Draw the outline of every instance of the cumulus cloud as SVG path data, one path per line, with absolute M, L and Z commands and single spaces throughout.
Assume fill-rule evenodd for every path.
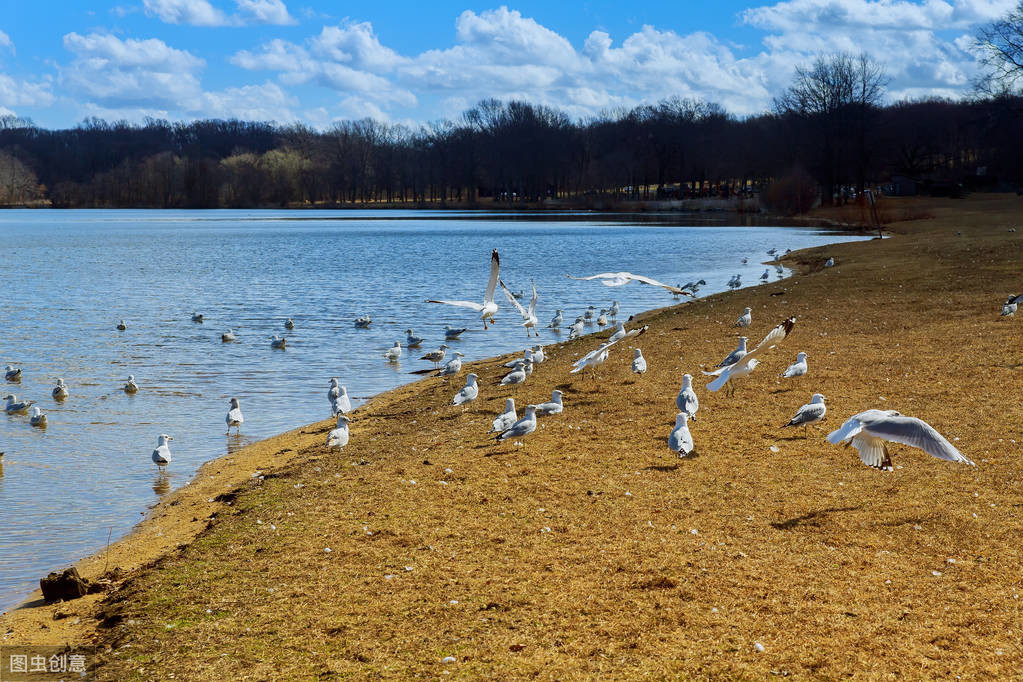
M 15 50 L 14 44 L 9 37 L 4 31 L 0 30 L 0 47 L 4 47 L 9 49 L 13 54 Z
M 47 80 L 32 82 L 17 79 L 4 73 L 0 73 L 0 106 L 20 107 L 49 106 L 56 100 L 53 94 L 51 81 Z
M 274 25 L 290 25 L 298 22 L 290 15 L 283 0 L 236 0 L 241 19 L 248 23 L 254 23 Z
M 165 23 L 212 27 L 213 26 L 237 26 L 249 24 L 288 25 L 297 23 L 290 14 L 283 0 L 235 0 L 237 12 L 230 15 L 214 6 L 207 0 L 144 0 L 144 6 L 147 14 L 158 18 Z

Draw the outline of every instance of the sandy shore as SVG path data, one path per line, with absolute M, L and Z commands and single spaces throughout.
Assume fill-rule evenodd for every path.
M 99 647 L 98 679 L 266 679 L 425 676 L 579 678 L 763 678 L 767 676 L 887 678 L 1011 677 L 1023 668 L 1023 547 L 1019 323 L 997 317 L 1004 296 L 1023 290 L 1023 198 L 998 194 L 959 200 L 904 200 L 888 205 L 893 214 L 919 218 L 890 224 L 892 239 L 831 246 L 792 254 L 795 278 L 641 315 L 650 330 L 637 340 L 651 369 L 638 379 L 630 373 L 631 349 L 618 347 L 592 380 L 567 373 L 572 359 L 596 346 L 592 338 L 549 348 L 550 359 L 518 390 L 495 385 L 502 371 L 495 359 L 470 364 L 484 384 L 476 412 L 448 405 L 461 383 L 429 379 L 380 395 L 355 412 L 351 443 L 338 455 L 323 448 L 328 421 L 283 434 L 206 465 L 191 484 L 171 494 L 131 536 L 77 566 L 90 579 L 117 567 L 111 592 L 57 605 L 32 603 L 0 618 L 2 643 L 91 643 Z M 730 397 L 709 393 L 697 377 L 701 409 L 692 429 L 698 456 L 680 461 L 665 447 L 681 375 L 716 363 L 735 346 L 732 322 L 746 305 L 753 307 L 752 342 L 790 314 L 798 318 L 796 329 Z M 823 436 L 851 414 L 875 406 L 925 418 L 978 464 L 975 469 L 941 462 L 906 447 L 893 448 L 897 470 L 887 475 L 862 466 L 853 451 L 829 445 Z M 565 391 L 566 414 L 547 418 L 522 444 L 492 445 L 484 434 L 509 395 L 521 406 L 546 399 L 554 387 Z M 778 428 L 816 391 L 828 397 L 829 421 L 806 437 Z M 809 353 L 810 373 L 797 381 L 777 378 L 799 350 Z

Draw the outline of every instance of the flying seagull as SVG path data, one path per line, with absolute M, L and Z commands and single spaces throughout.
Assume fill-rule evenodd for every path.
M 531 328 L 535 336 L 539 336 L 536 326 L 538 324 L 538 320 L 535 314 L 535 310 L 538 299 L 538 294 L 534 283 L 531 280 L 532 296 L 527 310 L 522 306 L 503 282 L 499 279 L 499 284 L 511 304 L 518 310 L 524 321 L 521 325 L 527 329 L 527 337 L 529 337 Z
M 758 355 L 786 338 L 793 328 L 795 323 L 795 317 L 790 317 L 769 332 L 757 347 L 747 353 L 738 361 L 712 372 L 702 372 L 706 375 L 718 377 L 706 386 L 710 391 L 715 392 L 721 389 L 731 379 L 736 379 L 744 377 L 750 374 L 759 362 Z
M 975 466 L 973 462 L 961 454 L 950 442 L 924 421 L 916 418 L 904 416 L 897 411 L 871 409 L 855 415 L 849 419 L 837 430 L 828 434 L 828 441 L 834 444 L 847 440 L 856 448 L 863 463 L 879 470 L 893 471 L 892 462 L 885 441 L 890 441 L 918 448 L 939 459 Z
M 693 294 L 681 288 L 668 285 L 648 277 L 637 275 L 627 272 L 610 272 L 606 273 L 601 273 L 586 277 L 574 277 L 570 275 L 565 275 L 570 279 L 583 281 L 586 280 L 599 280 L 606 286 L 612 287 L 623 286 L 631 281 L 635 281 L 663 288 L 672 293 L 693 297 Z
M 490 275 L 482 304 L 466 301 L 429 299 L 425 302 L 452 305 L 471 309 L 479 313 L 484 325 L 484 330 L 488 328 L 487 322 L 488 318 L 493 322 L 493 315 L 498 311 L 498 307 L 494 300 L 495 291 L 499 277 L 500 265 L 498 251 L 494 248 L 491 258 Z

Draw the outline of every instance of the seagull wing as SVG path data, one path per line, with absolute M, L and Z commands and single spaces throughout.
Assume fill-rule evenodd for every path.
M 580 280 L 589 280 L 598 279 L 607 286 L 621 286 L 631 281 L 636 281 L 663 288 L 671 292 L 692 297 L 693 294 L 680 288 L 665 284 L 651 278 L 622 271 L 624 272 L 606 273 L 601 273 L 586 277 L 576 277 L 565 275 L 571 279 Z
M 503 280 L 499 280 L 499 285 L 509 301 L 518 311 L 524 320 L 529 320 L 529 315 L 523 307 L 517 300 L 512 293 L 503 282 Z
M 499 278 L 500 264 L 498 252 L 495 248 L 492 252 L 490 275 L 484 298 L 484 303 L 494 302 L 495 291 Z
M 812 422 L 820 418 L 826 410 L 826 406 L 822 403 L 810 403 L 800 407 L 795 416 L 785 426 L 797 426 Z
M 481 312 L 483 310 L 484 306 L 478 303 L 467 301 L 432 300 L 427 299 L 426 302 L 450 305 L 472 309 L 477 312 Z
M 975 465 L 972 461 L 965 457 L 945 438 L 926 422 L 916 418 L 899 415 L 886 415 L 881 418 L 865 422 L 863 431 L 872 436 L 918 448 L 938 459 Z
M 745 366 L 755 361 L 759 362 L 757 356 L 765 350 L 769 349 L 786 338 L 793 328 L 795 323 L 795 317 L 790 317 L 769 332 L 756 348 L 748 352 L 741 358 L 731 365 L 727 366 L 721 370 L 729 370 Z M 704 374 L 711 375 L 720 374 L 721 371 L 711 373 L 704 372 Z
M 532 297 L 528 308 L 528 312 L 530 316 L 535 316 L 535 311 L 536 305 L 538 301 L 538 293 L 535 286 L 535 284 L 531 279 Z
M 604 343 L 597 349 L 589 353 L 573 363 L 573 366 L 578 367 L 584 366 L 588 362 L 599 354 L 609 349 L 614 345 L 626 339 L 637 336 L 645 332 L 648 328 L 648 325 L 641 328 L 631 330 L 622 337 L 614 341 L 609 341 Z
M 842 426 L 838 429 L 829 433 L 827 439 L 831 444 L 836 444 L 854 437 L 862 431 L 864 425 L 860 422 L 861 417 L 868 419 L 872 418 L 870 413 L 877 413 L 877 417 L 882 417 L 887 414 L 878 410 L 870 410 L 854 415 L 844 422 Z

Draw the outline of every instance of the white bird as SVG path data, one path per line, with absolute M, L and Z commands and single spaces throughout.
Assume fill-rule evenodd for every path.
M 746 327 L 750 326 L 751 322 L 751 307 L 746 307 L 742 315 L 737 319 L 733 325 L 733 327 Z
M 592 321 L 595 315 L 595 307 L 591 305 L 584 313 L 583 317 L 585 322 L 589 323 Z
M 420 359 L 432 362 L 435 366 L 437 368 L 446 355 L 446 349 L 449 347 L 445 344 L 441 344 L 436 350 L 430 351 L 425 354 Z
M 152 453 L 152 460 L 159 466 L 165 466 L 171 462 L 171 452 L 168 444 L 173 438 L 165 434 L 161 434 L 158 438 L 158 443 L 157 447 Z
M 1003 306 L 1001 312 L 1001 316 L 1013 316 L 1017 310 L 1018 303 L 1023 299 L 1023 294 L 1019 295 L 1010 295 Z
M 478 376 L 472 372 L 467 377 L 466 385 L 453 397 L 453 405 L 460 405 L 474 401 L 478 398 L 479 387 L 477 382 Z
M 603 327 L 608 325 L 607 311 L 602 308 L 599 315 L 597 318 L 597 322 L 598 326 Z
M 21 380 L 22 376 L 22 370 L 19 368 L 15 368 L 11 365 L 7 365 L 5 368 L 5 380 L 12 382 L 17 382 Z
M 230 408 L 225 420 L 228 428 L 227 433 L 230 434 L 230 427 L 236 427 L 239 434 L 240 434 L 240 427 L 244 420 L 238 398 L 232 397 L 230 401 Z
M 51 393 L 55 400 L 61 401 L 67 398 L 69 394 L 69 392 L 64 382 L 63 378 L 58 378 L 56 384 Z
M 514 438 L 526 436 L 536 430 L 536 405 L 527 405 L 524 416 L 506 430 L 495 437 L 495 440 L 502 441 L 508 438 Z
M 645 358 L 643 357 L 641 349 L 637 348 L 634 351 L 634 357 L 631 368 L 633 373 L 640 374 L 645 373 L 647 369 L 647 364 Z
M 367 314 L 362 316 L 361 316 L 354 321 L 355 328 L 368 328 L 372 322 L 371 316 Z
M 129 375 L 126 383 L 123 388 L 124 392 L 130 394 L 134 394 L 139 391 L 139 387 L 135 381 L 134 375 Z
M 693 439 L 687 424 L 689 416 L 686 412 L 680 412 L 676 417 L 675 425 L 668 438 L 668 444 L 670 449 L 674 452 L 678 453 L 679 457 L 684 457 L 690 454 L 694 448 L 694 444 Z
M 743 336 L 739 338 L 739 346 L 733 351 L 721 362 L 716 365 L 716 367 L 722 367 L 733 364 L 742 358 L 747 352 L 747 347 L 748 337 Z
M 826 414 L 825 398 L 822 394 L 816 393 L 811 397 L 811 402 L 800 407 L 797 413 L 781 428 L 800 426 L 804 426 L 804 436 L 808 425 L 815 424 L 823 420 Z
M 556 329 L 560 328 L 563 322 L 563 309 L 557 309 L 555 314 L 551 320 L 551 322 L 548 326 Z
M 766 281 L 769 279 L 770 273 L 770 269 L 768 268 L 769 269 L 765 269 L 760 278 L 761 280 Z
M 612 304 L 608 310 L 608 312 L 612 320 L 616 319 L 618 314 L 620 310 L 619 302 L 615 299 Z
M 500 382 L 501 385 L 515 385 L 524 383 L 528 375 L 527 366 L 532 364 L 531 360 L 521 360 L 516 362 L 514 369 L 503 377 Z
M 608 358 L 608 350 L 613 346 L 624 339 L 633 337 L 643 333 L 648 329 L 648 325 L 644 327 L 627 332 L 615 341 L 608 341 L 604 343 L 597 349 L 589 353 L 573 363 L 573 368 L 570 373 L 577 373 L 586 367 L 595 367 L 603 363 Z
M 855 415 L 849 419 L 838 429 L 828 435 L 828 441 L 834 444 L 847 440 L 856 448 L 863 463 L 875 469 L 893 471 L 892 462 L 885 441 L 890 441 L 918 448 L 936 458 L 948 461 L 959 462 L 974 466 L 973 462 L 961 454 L 950 442 L 924 421 L 916 418 L 904 416 L 897 411 L 871 409 Z
M 327 438 L 326 445 L 331 448 L 338 447 L 343 447 L 348 443 L 350 434 L 349 429 L 350 418 L 343 414 L 337 414 L 336 428 L 329 432 Z
M 397 362 L 400 358 L 402 354 L 402 349 L 400 341 L 396 341 L 392 347 L 385 352 L 384 357 L 390 362 Z
M 411 328 L 406 330 L 407 337 L 406 338 L 406 345 L 409 349 L 414 348 L 420 346 L 424 339 L 421 337 L 415 336 L 413 331 Z
M 125 321 L 122 318 L 119 323 L 116 325 L 116 329 L 120 331 L 125 331 L 127 328 Z
M 337 399 L 340 394 L 340 388 L 339 383 L 337 378 L 330 378 L 330 385 L 328 391 L 328 401 L 332 403 Z
M 193 312 L 191 316 L 191 321 L 198 323 L 203 323 L 204 319 L 203 318 L 203 314 L 199 313 Z
M 581 335 L 584 329 L 584 321 L 582 317 L 577 317 L 574 323 L 571 325 L 569 335 L 569 340 L 573 340 Z
M 342 385 L 339 388 L 339 394 L 332 402 L 332 414 L 344 414 L 350 412 L 352 408 L 346 387 Z
M 508 362 L 503 365 L 505 367 L 512 368 L 521 363 L 523 363 L 526 361 L 532 361 L 533 357 L 533 353 L 532 349 L 526 349 L 523 354 L 523 358 L 516 358 Z
M 607 272 L 585 277 L 575 277 L 568 275 L 565 276 L 574 280 L 592 280 L 596 279 L 606 286 L 613 287 L 625 285 L 631 281 L 635 281 L 663 288 L 670 292 L 688 296 L 692 296 L 691 293 L 681 288 L 668 285 L 648 277 L 637 275 L 627 272 Z
M 271 337 L 271 348 L 275 349 L 279 349 L 283 350 L 286 349 L 286 338 L 279 337 L 275 335 Z
M 35 406 L 31 407 L 30 425 L 43 428 L 47 427 L 47 419 L 46 415 L 42 413 L 39 407 Z
M 294 329 L 294 323 L 291 317 L 287 318 L 284 324 L 285 329 L 290 330 Z
M 455 340 L 459 338 L 459 336 L 467 330 L 466 328 L 461 328 L 457 329 L 446 325 L 444 327 L 445 336 L 445 340 Z
M 543 345 L 535 345 L 532 349 L 532 359 L 534 364 L 539 364 L 545 361 L 546 357 Z
M 447 376 L 456 375 L 461 371 L 463 353 L 459 351 L 453 351 L 454 357 L 447 362 L 440 370 L 436 376 Z
M 511 427 L 518 419 L 513 398 L 506 398 L 505 405 L 505 410 L 493 420 L 492 427 L 488 433 L 500 433 L 505 431 Z
M 796 362 L 789 366 L 781 375 L 782 378 L 791 378 L 805 375 L 808 369 L 807 362 L 807 354 L 804 352 L 798 352 Z
M 425 302 L 451 305 L 468 308 L 480 313 L 480 317 L 484 325 L 484 329 L 488 328 L 487 322 L 488 318 L 493 324 L 493 315 L 500 309 L 494 300 L 494 296 L 499 277 L 500 265 L 498 251 L 494 248 L 491 257 L 490 275 L 482 304 L 467 301 L 447 300 L 437 300 L 429 299 Z
M 5 398 L 6 401 L 5 410 L 7 414 L 15 414 L 27 412 L 28 408 L 33 405 L 36 401 L 18 401 L 16 396 L 13 394 L 8 394 Z
M 710 391 L 715 392 L 721 388 L 732 379 L 739 379 L 750 374 L 759 362 L 758 355 L 765 350 L 784 340 L 791 331 L 795 323 L 795 317 L 790 317 L 769 332 L 757 347 L 747 353 L 737 362 L 711 372 L 703 371 L 705 375 L 718 377 L 706 386 Z
M 225 333 L 222 333 L 221 338 L 222 342 L 233 342 L 237 340 L 237 338 L 232 329 L 228 329 Z
M 834 266 L 835 264 L 835 260 L 832 256 L 825 262 L 824 266 L 825 268 Z
M 612 333 L 610 337 L 608 338 L 608 342 L 615 343 L 625 337 L 626 332 L 624 328 L 624 324 L 622 322 L 618 322 L 616 327 L 616 331 Z
M 676 405 L 679 410 L 695 420 L 695 415 L 699 408 L 699 401 L 692 387 L 692 376 L 688 373 L 683 375 L 681 388 L 676 397 Z
M 563 412 L 562 391 L 558 390 L 553 390 L 551 401 L 539 404 L 535 406 L 537 415 L 548 415 L 559 414 Z
M 680 288 L 687 290 L 692 292 L 695 297 L 701 285 L 706 285 L 706 280 L 702 279 L 694 282 L 692 281 L 680 286 Z
M 530 334 L 531 329 L 536 336 L 539 336 L 537 329 L 538 320 L 535 314 L 535 310 L 538 299 L 538 294 L 534 283 L 531 281 L 532 296 L 528 308 L 524 308 L 513 295 L 503 282 L 499 280 L 499 283 L 509 302 L 515 307 L 522 317 L 524 321 L 521 325 L 527 329 L 527 338 Z

